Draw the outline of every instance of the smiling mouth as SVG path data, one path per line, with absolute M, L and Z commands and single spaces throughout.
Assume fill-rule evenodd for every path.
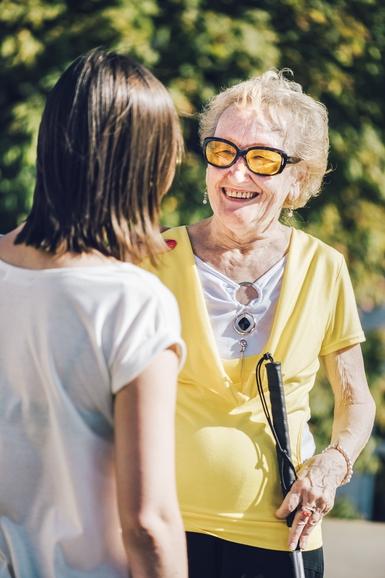
M 228 198 L 239 200 L 246 201 L 253 199 L 255 199 L 261 193 L 254 191 L 245 191 L 232 189 L 228 189 L 223 187 L 222 189 L 222 193 Z

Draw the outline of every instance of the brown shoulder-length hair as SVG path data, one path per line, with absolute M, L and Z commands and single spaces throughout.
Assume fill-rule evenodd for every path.
M 152 259 L 165 247 L 159 232 L 160 201 L 173 181 L 176 164 L 180 159 L 183 145 L 179 121 L 173 102 L 166 88 L 144 67 L 129 57 L 100 49 L 95 49 L 74 61 L 64 72 L 48 96 L 39 131 L 37 153 L 37 175 L 32 209 L 16 241 L 53 253 L 69 252 L 80 253 L 95 250 L 123 261 L 130 260 L 137 262 L 147 255 Z

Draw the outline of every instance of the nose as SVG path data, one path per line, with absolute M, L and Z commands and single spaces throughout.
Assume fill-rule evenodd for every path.
M 246 161 L 244 157 L 239 157 L 232 167 L 230 168 L 233 179 L 238 183 L 250 180 L 251 178 L 250 172 L 247 166 Z

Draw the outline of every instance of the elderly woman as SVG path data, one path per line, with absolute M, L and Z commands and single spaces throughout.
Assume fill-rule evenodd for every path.
M 270 71 L 261 76 L 239 84 L 219 94 L 209 104 L 200 120 L 204 156 L 208 164 L 204 200 L 211 202 L 212 216 L 191 226 L 174 228 L 164 232 L 170 250 L 161 257 L 156 273 L 174 293 L 181 309 L 184 338 L 190 355 L 180 376 L 177 412 L 177 473 L 179 497 L 188 538 L 190 578 L 291 578 L 288 552 L 299 546 L 303 549 L 306 578 L 323 576 L 321 519 L 332 508 L 337 487 L 350 481 L 353 464 L 370 435 L 375 409 L 367 386 L 360 346 L 364 338 L 346 265 L 342 255 L 319 240 L 279 221 L 284 208 L 293 211 L 318 193 L 327 166 L 328 144 L 327 110 L 281 73 Z M 266 421 L 255 385 L 255 367 L 262 354 L 268 351 L 282 364 L 292 455 L 299 477 L 282 504 L 273 438 Z M 315 445 L 307 423 L 310 417 L 309 396 L 322 358 L 336 402 L 330 445 L 320 454 L 314 455 Z M 297 509 L 290 532 L 284 518 Z

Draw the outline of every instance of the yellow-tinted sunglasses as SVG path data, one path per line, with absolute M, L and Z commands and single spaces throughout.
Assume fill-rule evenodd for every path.
M 211 165 L 218 168 L 228 168 L 234 164 L 241 155 L 244 158 L 248 169 L 255 174 L 265 176 L 271 176 L 281 173 L 287 164 L 295 164 L 301 161 L 301 158 L 289 156 L 284 152 L 278 149 L 264 146 L 255 146 L 243 150 L 238 148 L 234 143 L 225 139 L 214 137 L 209 137 L 204 139 L 203 144 L 203 151 L 206 161 Z

